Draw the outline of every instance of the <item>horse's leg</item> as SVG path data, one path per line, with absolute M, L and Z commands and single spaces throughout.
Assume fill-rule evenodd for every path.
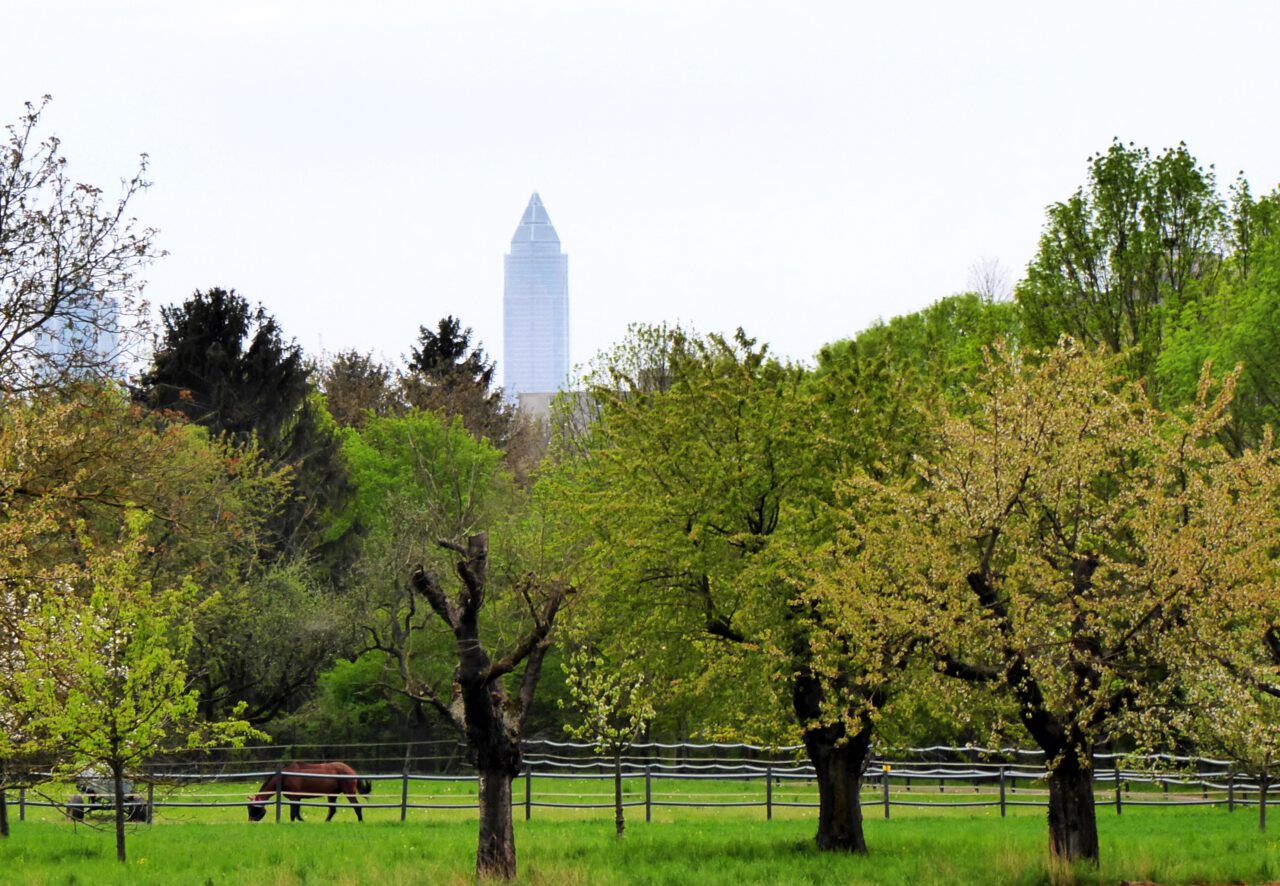
M 327 822 L 333 819 L 336 812 L 336 795 L 329 795 L 328 800 L 329 809 L 325 820 Z
M 290 821 L 303 821 L 303 818 L 301 810 L 301 804 L 299 800 L 294 800 L 290 802 L 291 807 L 290 816 Z
M 363 820 L 358 796 L 355 790 L 347 791 L 347 797 L 349 802 L 354 808 L 358 821 L 362 822 Z

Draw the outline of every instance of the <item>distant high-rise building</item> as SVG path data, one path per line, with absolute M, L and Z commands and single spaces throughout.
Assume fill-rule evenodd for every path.
M 504 257 L 505 276 L 504 299 L 504 348 L 503 367 L 505 396 L 513 402 L 527 400 L 536 410 L 567 384 L 569 371 L 567 256 L 561 252 L 560 241 L 538 194 L 534 192 L 512 239 L 510 253 Z

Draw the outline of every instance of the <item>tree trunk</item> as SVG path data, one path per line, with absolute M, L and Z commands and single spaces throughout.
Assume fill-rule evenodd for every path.
M 1089 861 L 1096 865 L 1099 860 L 1099 847 L 1094 798 L 1092 766 L 1083 764 L 1076 750 L 1065 750 L 1055 767 L 1048 773 L 1049 801 L 1048 818 L 1051 856 L 1069 862 Z
M 513 880 L 516 875 L 516 858 L 512 810 L 512 776 L 505 767 L 500 769 L 485 769 L 480 772 L 478 789 L 479 809 L 479 839 L 477 857 L 477 875 L 479 879 L 490 878 Z
M 615 751 L 614 760 L 614 790 L 616 835 L 619 839 L 623 836 L 625 828 L 622 786 L 621 761 L 621 749 Z
M 125 800 L 123 786 L 123 775 L 122 768 L 118 766 L 112 766 L 114 793 L 114 810 L 117 854 L 117 858 L 120 863 L 126 863 L 125 811 L 124 806 Z
M 842 851 L 863 854 L 867 852 L 860 801 L 861 782 L 869 751 L 870 729 L 866 730 L 837 746 L 835 732 L 843 733 L 843 729 L 825 728 L 806 732 L 804 740 L 808 755 L 815 768 L 820 802 L 818 831 L 816 838 L 818 848 L 825 851 Z

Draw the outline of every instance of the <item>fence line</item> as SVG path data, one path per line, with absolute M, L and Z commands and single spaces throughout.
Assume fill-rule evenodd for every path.
M 773 748 L 733 743 L 678 744 L 646 743 L 634 745 L 620 759 L 621 778 L 630 783 L 643 779 L 643 799 L 633 789 L 623 806 L 644 809 L 647 822 L 655 808 L 762 808 L 768 821 L 779 808 L 817 808 L 814 768 L 799 758 L 800 747 Z M 404 822 L 410 810 L 475 809 L 476 801 L 470 793 L 451 798 L 412 789 L 422 785 L 475 783 L 476 775 L 445 771 L 459 759 L 457 742 L 418 742 L 403 744 L 261 746 L 235 750 L 239 759 L 170 759 L 132 777 L 147 784 L 147 821 L 154 809 L 238 807 L 246 804 L 242 793 L 189 795 L 180 799 L 154 798 L 154 786 L 189 786 L 264 780 L 282 771 L 281 758 L 305 758 L 299 750 L 335 750 L 378 749 L 369 759 L 395 763 L 394 771 L 365 771 L 358 777 L 397 785 L 395 801 L 361 797 L 363 809 L 396 809 Z M 1010 808 L 1048 805 L 1044 769 L 1027 765 L 1039 751 L 932 746 L 901 751 L 894 759 L 875 757 L 864 773 L 862 806 L 879 807 L 888 818 L 893 807 L 940 808 L 998 808 L 1002 817 Z M 1201 757 L 1163 755 L 1141 758 L 1142 767 L 1124 767 L 1132 759 L 1122 754 L 1096 754 L 1095 765 L 1095 803 L 1099 806 L 1159 806 L 1226 805 L 1228 809 L 1266 804 L 1268 783 L 1239 775 L 1230 761 Z M 555 783 L 614 780 L 613 760 L 593 754 L 590 744 L 552 741 L 526 742 L 523 797 L 513 790 L 513 805 L 530 818 L 534 809 L 613 809 L 612 793 L 556 792 Z M 24 787 L 18 794 L 19 819 L 24 819 L 28 807 L 61 807 L 56 798 L 31 798 Z M 695 793 L 698 782 L 717 783 L 718 790 Z M 329 808 L 324 798 L 302 802 L 305 807 Z M 282 799 L 277 791 L 274 801 L 278 819 Z M 1176 774 L 1163 774 L 1171 765 L 1183 768 Z M 392 748 L 404 753 L 380 753 Z

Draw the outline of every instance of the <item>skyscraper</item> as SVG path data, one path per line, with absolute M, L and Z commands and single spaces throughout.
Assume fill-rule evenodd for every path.
M 547 401 L 567 383 L 569 370 L 567 256 L 561 252 L 560 241 L 538 194 L 534 191 L 512 239 L 510 253 L 504 257 L 505 278 L 504 295 L 504 388 L 506 397 L 513 402 L 525 399 Z

